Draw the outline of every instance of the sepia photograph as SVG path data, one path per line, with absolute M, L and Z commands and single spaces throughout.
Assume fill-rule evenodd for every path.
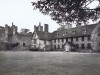
M 0 75 L 100 75 L 100 0 L 0 0 Z

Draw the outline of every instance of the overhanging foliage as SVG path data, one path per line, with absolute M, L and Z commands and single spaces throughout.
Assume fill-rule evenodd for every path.
M 41 13 L 45 14 L 46 15 L 50 15 L 53 20 L 57 21 L 57 23 L 61 23 L 64 22 L 73 23 L 71 22 L 77 23 L 77 25 L 80 23 L 87 23 L 88 21 L 88 20 L 92 19 L 90 20 L 95 21 L 100 18 L 100 3 L 98 4 L 96 8 L 92 9 L 91 9 L 87 6 L 93 2 L 93 1 L 97 1 L 100 2 L 100 0 L 40 0 L 36 2 L 32 2 L 32 4 L 34 8 L 35 9 L 39 9 Z

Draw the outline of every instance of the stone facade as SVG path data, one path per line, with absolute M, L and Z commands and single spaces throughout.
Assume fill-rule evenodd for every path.
M 18 33 L 17 29 L 17 25 L 16 27 L 12 22 L 12 26 L 8 26 L 6 23 L 5 27 L 0 27 L 0 41 L 7 44 L 7 43 L 12 44 L 19 43 L 19 48 L 16 49 L 20 49 L 20 47 L 21 47 L 25 46 L 23 47 L 30 46 L 31 45 L 32 33 L 31 32 L 26 34 Z
M 96 50 L 97 52 L 100 48 L 100 23 L 96 24 L 88 25 L 76 27 L 67 29 L 66 28 L 60 29 L 51 33 L 51 38 L 50 38 L 47 40 L 46 41 L 50 44 L 48 44 L 51 48 L 53 50 L 65 50 L 65 44 L 68 45 L 65 43 L 69 43 L 68 42 L 72 44 L 72 47 L 70 44 L 71 48 L 75 47 L 73 48 L 77 51 L 90 52 Z M 46 40 L 42 38 L 42 39 L 41 41 L 41 35 L 43 34 L 37 34 L 39 33 L 35 31 L 34 32 L 33 36 L 36 35 L 36 37 L 32 37 L 32 46 L 33 44 L 37 46 L 37 47 L 41 46 L 42 49 L 46 44 L 44 43 L 45 41 Z M 37 42 L 37 44 L 34 44 L 34 38 Z M 42 31 L 43 32 L 41 33 L 45 32 L 45 31 Z M 47 33 L 48 31 L 46 29 Z M 47 29 L 49 28 L 45 28 Z M 47 36 L 49 36 L 48 34 Z M 40 33 L 41 31 L 39 32 Z M 43 37 L 45 36 L 42 36 Z
M 64 38 L 52 40 L 53 49 L 64 49 L 64 47 L 63 47 L 66 42 L 70 42 L 77 46 L 77 48 L 75 49 L 80 50 L 90 50 L 92 48 L 88 48 L 88 44 L 92 45 L 91 44 L 91 37 L 89 36 L 80 37 L 82 36 L 78 37 L 76 37 Z M 84 45 L 83 47 L 82 49 L 82 45 Z M 82 39 L 83 38 L 85 39 Z
M 41 50 L 45 50 L 45 49 L 47 50 L 47 49 L 50 50 L 50 47 L 51 47 L 51 41 L 48 38 L 50 38 L 51 36 L 50 36 L 50 33 L 48 32 L 48 25 L 46 24 L 44 25 L 44 31 L 43 31 L 43 26 L 42 26 L 39 24 L 38 26 L 34 26 L 35 29 L 34 30 L 35 30 L 33 34 L 33 37 L 32 37 L 32 43 L 31 43 L 31 47 L 32 49 L 35 49 L 37 48 Z M 49 46 L 49 49 L 48 49 L 48 46 Z M 48 35 L 49 35 L 49 36 Z M 50 36 L 50 37 L 49 36 Z
M 78 51 L 89 52 L 93 51 L 95 52 L 100 51 L 100 23 L 96 24 L 81 26 L 67 29 L 65 28 L 57 30 L 51 33 L 49 32 L 49 28 L 48 24 L 45 24 L 44 27 L 44 31 L 43 29 L 43 25 L 42 27 L 40 22 L 38 26 L 34 26 L 34 30 L 33 35 L 30 31 L 30 33 L 18 33 L 17 29 L 17 25 L 16 27 L 12 22 L 12 26 L 8 26 L 6 23 L 5 27 L 0 26 L 0 42 L 4 44 L 7 43 L 12 44 L 19 43 L 19 46 L 15 48 L 19 50 L 20 49 L 21 49 L 38 48 L 42 50 L 61 50 L 59 51 L 63 50 L 64 52 L 65 48 L 65 45 L 69 45 L 66 43 L 69 43 L 71 50 L 74 47 L 75 50 Z M 4 46 L 6 45 L 2 45 Z

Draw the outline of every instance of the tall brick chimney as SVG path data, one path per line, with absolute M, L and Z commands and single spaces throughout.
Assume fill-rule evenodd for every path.
M 15 25 L 13 23 L 12 21 L 12 25 Z
M 40 29 L 40 31 L 43 31 L 43 26 L 41 26 Z
M 42 27 L 40 22 L 39 21 L 38 29 L 39 31 L 43 31 L 43 25 Z
M 34 25 L 34 31 L 36 31 L 36 25 Z
M 48 24 L 44 24 L 44 31 L 47 32 L 48 32 Z
M 39 28 L 35 25 L 34 26 L 34 31 L 38 31 Z
M 12 25 L 11 28 L 14 36 L 17 32 L 17 25 L 16 27 L 12 21 Z

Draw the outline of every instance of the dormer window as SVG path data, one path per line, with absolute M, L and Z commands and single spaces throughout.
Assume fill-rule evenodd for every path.
M 73 35 L 77 33 L 76 32 L 75 30 L 73 31 L 72 32 Z
M 86 28 L 84 28 L 82 33 L 85 34 L 86 32 Z
M 65 36 L 65 34 L 63 32 L 63 36 Z
M 66 34 L 66 32 L 63 32 L 63 36 L 67 35 Z
M 58 36 L 59 36 L 59 33 L 55 34 Z

